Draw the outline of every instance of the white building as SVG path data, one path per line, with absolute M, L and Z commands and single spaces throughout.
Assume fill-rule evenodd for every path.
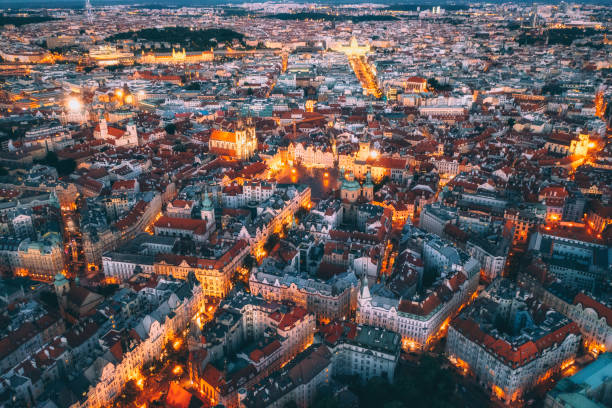
M 394 373 L 398 362 L 401 349 L 401 338 L 397 333 L 376 327 L 357 325 L 350 322 L 335 322 L 321 328 L 320 332 L 324 342 L 332 352 L 333 370 L 333 376 L 358 376 L 364 383 L 376 376 L 386 378 L 391 384 L 394 380 Z
M 505 280 L 497 280 L 477 299 L 475 304 L 465 309 L 458 317 L 453 320 L 449 329 L 446 346 L 446 352 L 452 362 L 474 376 L 479 383 L 489 392 L 505 402 L 516 401 L 527 391 L 573 363 L 579 346 L 581 336 L 577 325 L 559 313 L 549 309 L 538 324 L 532 317 L 534 312 L 541 313 L 538 302 L 532 302 L 531 295 Z M 495 329 L 504 321 L 505 330 Z

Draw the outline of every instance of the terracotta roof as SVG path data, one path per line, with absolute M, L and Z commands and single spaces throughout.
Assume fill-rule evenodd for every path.
M 612 326 L 612 309 L 604 305 L 583 293 L 578 293 L 574 299 L 573 304 L 581 304 L 585 308 L 591 308 L 597 312 L 598 317 L 603 317 L 606 319 L 608 326 Z
M 216 129 L 212 131 L 210 136 L 210 140 L 221 141 L 227 142 L 236 143 L 236 135 L 234 132 L 222 131 Z
M 206 220 L 162 216 L 155 222 L 154 227 L 157 228 L 166 228 L 180 230 L 186 230 L 191 231 L 195 234 L 203 235 L 206 231 Z

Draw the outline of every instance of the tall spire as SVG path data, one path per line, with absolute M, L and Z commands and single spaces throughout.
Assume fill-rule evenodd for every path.
M 92 6 L 90 0 L 86 0 L 85 4 L 85 8 L 88 22 L 90 24 L 94 23 L 93 22 L 93 17 Z
M 367 274 L 365 272 L 362 276 L 361 283 L 360 299 L 366 300 L 370 300 L 371 299 L 371 295 L 369 290 L 367 278 Z

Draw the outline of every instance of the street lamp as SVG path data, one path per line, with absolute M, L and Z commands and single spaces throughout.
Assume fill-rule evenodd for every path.
M 72 97 L 68 100 L 67 104 L 68 108 L 71 112 L 77 112 L 81 110 L 83 106 L 82 102 L 78 99 L 74 97 Z

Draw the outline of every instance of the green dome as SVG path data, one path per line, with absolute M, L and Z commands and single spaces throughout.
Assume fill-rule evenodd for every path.
M 366 180 L 364 184 L 364 187 L 367 188 L 373 188 L 374 186 L 372 182 L 371 175 L 371 174 L 369 171 L 366 176 Z
M 58 287 L 62 286 L 68 283 L 68 281 L 65 276 L 61 273 L 59 273 L 55 275 L 54 280 L 54 284 L 57 288 Z
M 208 196 L 207 194 L 206 196 L 202 203 L 202 209 L 205 211 L 212 211 L 214 208 L 212 202 Z
M 361 187 L 358 181 L 354 180 L 347 180 L 345 179 L 342 183 L 342 190 L 355 191 L 359 190 Z
M 213 204 L 209 197 L 207 189 L 205 187 L 204 195 L 204 199 L 202 203 L 202 210 L 205 211 L 211 211 L 214 209 Z

